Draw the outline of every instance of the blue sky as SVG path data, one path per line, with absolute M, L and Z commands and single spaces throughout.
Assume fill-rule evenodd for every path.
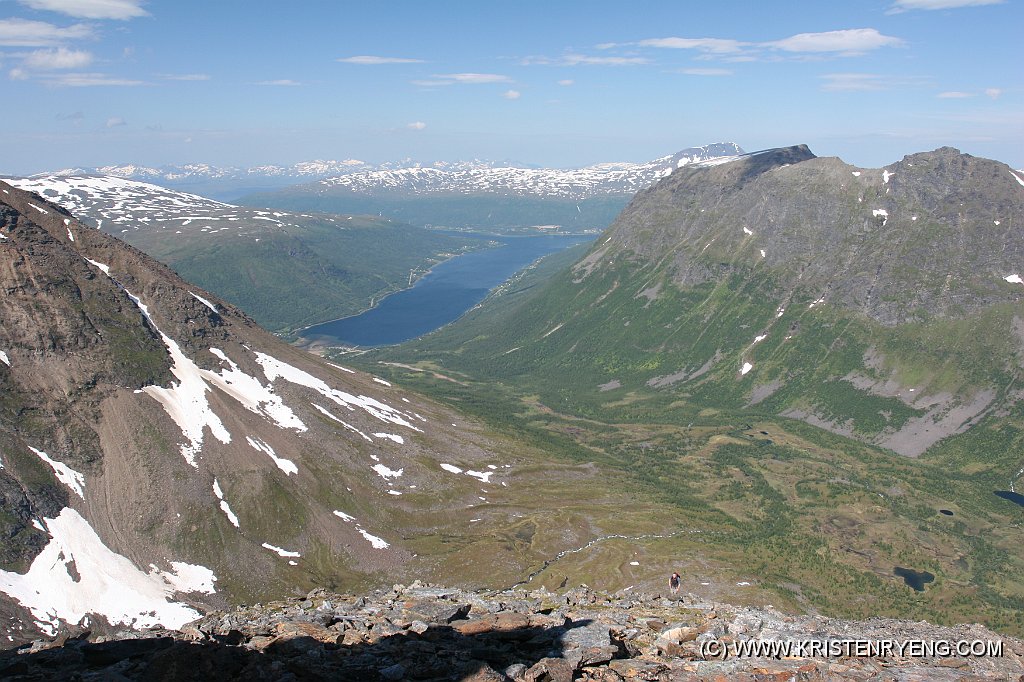
M 945 145 L 1024 168 L 1024 81 L 1020 52 L 1024 0 L 939 0 L 638 2 L 404 2 L 221 0 L 0 0 L 1 173 L 23 174 L 74 166 L 203 163 L 244 166 L 351 157 L 373 163 L 410 157 L 427 162 L 479 158 L 567 168 L 605 161 L 643 161 L 707 142 L 734 141 L 749 150 L 807 142 L 815 153 L 870 167 Z

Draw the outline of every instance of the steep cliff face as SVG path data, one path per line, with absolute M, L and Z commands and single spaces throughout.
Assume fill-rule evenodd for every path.
M 507 501 L 544 474 L 522 472 L 522 464 L 538 453 L 491 437 L 470 421 L 375 377 L 330 364 L 280 342 L 231 305 L 183 281 L 163 265 L 34 195 L 0 183 L 0 436 L 0 635 L 12 642 L 83 621 L 174 626 L 197 616 L 196 608 L 281 595 L 311 587 L 372 584 L 407 570 L 432 571 L 446 559 L 497 576 L 514 575 L 526 558 L 509 554 L 499 570 L 473 550 L 472 538 L 455 548 L 433 547 L 420 539 L 464 527 L 473 516 L 482 538 L 516 520 L 487 512 L 485 505 Z
M 913 155 L 881 169 L 860 169 L 835 158 L 817 158 L 803 145 L 752 154 L 725 164 L 687 166 L 635 198 L 612 227 L 601 253 L 611 255 L 623 248 L 625 257 L 668 266 L 673 280 L 681 286 L 693 286 L 734 276 L 746 278 L 763 271 L 772 278 L 780 305 L 788 298 L 806 298 L 853 310 L 885 325 L 959 316 L 1000 302 L 1019 301 L 1024 289 L 1006 279 L 1018 274 L 1024 255 L 1024 242 L 1016 237 L 1024 215 L 1023 179 L 1005 164 L 962 154 L 950 147 Z

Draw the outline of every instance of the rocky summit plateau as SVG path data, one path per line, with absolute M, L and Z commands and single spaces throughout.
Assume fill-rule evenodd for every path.
M 125 630 L 99 637 L 84 629 L 69 631 L 57 642 L 36 641 L 31 647 L 0 653 L 0 677 L 14 681 L 99 679 L 122 680 L 298 680 L 551 682 L 696 681 L 778 682 L 827 680 L 956 682 L 1024 679 L 1024 643 L 973 624 L 949 627 L 889 619 L 856 622 L 813 616 L 789 616 L 770 607 L 737 607 L 696 597 L 622 591 L 611 595 L 581 586 L 557 593 L 545 589 L 475 592 L 416 582 L 357 596 L 317 589 L 302 597 L 210 613 L 173 631 L 158 626 L 143 632 Z M 872 655 L 718 655 L 719 647 L 740 647 L 754 643 L 805 642 L 844 647 L 892 645 L 893 649 Z M 994 655 L 957 655 L 938 646 L 990 647 Z M 937 646 L 931 651 L 915 651 L 918 642 Z

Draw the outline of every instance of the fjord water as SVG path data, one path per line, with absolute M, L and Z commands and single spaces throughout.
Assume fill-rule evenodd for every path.
M 300 334 L 305 339 L 334 345 L 377 346 L 396 344 L 427 334 L 455 320 L 486 297 L 490 291 L 539 258 L 594 239 L 595 235 L 551 235 L 505 236 L 484 235 L 480 238 L 499 242 L 500 246 L 458 256 L 436 266 L 411 288 L 387 296 L 375 307 L 360 314 L 307 328 Z

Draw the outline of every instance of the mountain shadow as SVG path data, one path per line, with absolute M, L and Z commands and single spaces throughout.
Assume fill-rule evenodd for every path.
M 106 679 L 178 682 L 197 680 L 361 680 L 500 680 L 514 678 L 569 680 L 579 667 L 627 655 L 620 644 L 609 641 L 607 628 L 588 620 L 568 621 L 559 626 L 517 626 L 513 621 L 487 618 L 446 624 L 416 622 L 407 630 L 387 633 L 396 627 L 385 621 L 376 623 L 368 633 L 354 634 L 339 621 L 328 627 L 314 623 L 290 622 L 277 635 L 247 637 L 236 629 L 203 641 L 187 641 L 169 636 L 90 643 L 85 640 L 88 633 L 67 640 L 63 646 L 27 654 L 16 650 L 0 653 L 0 679 L 16 681 Z M 386 635 L 374 637 L 378 629 Z

